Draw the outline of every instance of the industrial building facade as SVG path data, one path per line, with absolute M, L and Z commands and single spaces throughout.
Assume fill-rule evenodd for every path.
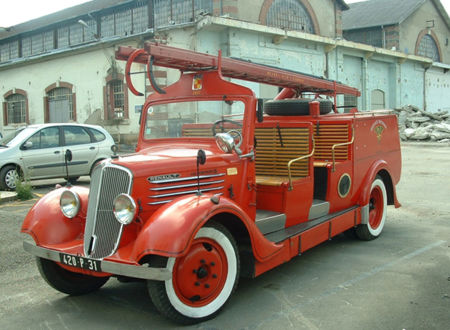
M 363 96 L 359 99 L 345 98 L 339 99 L 339 105 L 356 105 L 362 110 L 399 107 L 410 104 L 432 111 L 450 109 L 449 93 L 450 89 L 450 48 L 442 36 L 449 35 L 448 30 L 435 32 L 431 27 L 429 32 L 439 43 L 439 61 L 426 54 L 409 53 L 345 40 L 343 34 L 342 13 L 350 9 L 344 1 L 324 0 L 255 0 L 246 2 L 234 0 L 140 0 L 134 1 L 96 0 L 0 31 L 0 94 L 3 110 L 0 120 L 0 131 L 4 134 L 26 124 L 49 122 L 69 122 L 92 123 L 102 125 L 112 133 L 120 143 L 132 143 L 136 138 L 141 107 L 145 98 L 152 90 L 144 75 L 133 75 L 133 83 L 146 93 L 141 98 L 128 92 L 124 74 L 124 63 L 115 61 L 114 52 L 118 45 L 142 46 L 145 41 L 153 40 L 173 46 L 214 54 L 221 50 L 223 55 L 302 72 L 340 81 L 361 90 Z M 272 98 L 278 91 L 277 87 L 246 82 L 259 97 Z M 176 80 L 180 73 L 170 70 L 157 70 L 157 83 L 164 86 Z M 445 22 L 435 1 L 425 0 L 417 10 L 434 8 L 436 16 Z M 136 64 L 132 71 L 145 71 Z

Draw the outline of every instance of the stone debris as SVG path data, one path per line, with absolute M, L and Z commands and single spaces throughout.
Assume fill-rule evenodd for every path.
M 402 141 L 435 141 L 443 143 L 447 143 L 450 142 L 450 115 L 448 111 L 442 111 L 434 113 L 430 113 L 420 109 L 415 106 L 409 105 L 398 109 L 394 109 L 394 110 L 398 117 L 400 137 Z

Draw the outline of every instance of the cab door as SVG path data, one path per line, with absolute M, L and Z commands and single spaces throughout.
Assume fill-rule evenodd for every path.
M 69 173 L 70 176 L 77 176 L 89 174 L 92 165 L 96 158 L 99 148 L 97 143 L 85 128 L 78 126 L 62 126 L 64 146 L 64 152 L 68 149 L 70 149 L 72 153 L 72 161 L 68 163 Z
M 55 177 L 59 177 L 64 176 L 64 160 L 61 143 L 60 134 L 60 128 L 56 126 L 41 129 L 24 142 L 21 148 L 21 157 L 24 167 L 25 176 L 27 176 L 31 179 Z

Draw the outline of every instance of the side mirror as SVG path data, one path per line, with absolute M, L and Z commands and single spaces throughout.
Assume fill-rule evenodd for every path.
M 67 149 L 65 153 L 65 158 L 66 162 L 68 162 L 72 161 L 72 153 L 70 149 Z
M 33 142 L 31 141 L 27 141 L 22 145 L 22 149 L 25 150 L 31 149 L 33 146 Z

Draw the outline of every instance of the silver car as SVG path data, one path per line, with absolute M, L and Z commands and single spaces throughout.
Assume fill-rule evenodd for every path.
M 16 186 L 16 181 L 19 174 L 27 179 L 37 179 L 66 177 L 65 155 L 68 148 L 72 154 L 72 159 L 68 164 L 67 168 L 69 181 L 75 181 L 81 176 L 90 174 L 94 166 L 100 161 L 109 157 L 113 154 L 111 149 L 114 144 L 114 140 L 108 132 L 100 126 L 80 124 L 58 124 L 46 124 L 32 125 L 21 128 L 0 140 L 0 190 L 14 190 Z

